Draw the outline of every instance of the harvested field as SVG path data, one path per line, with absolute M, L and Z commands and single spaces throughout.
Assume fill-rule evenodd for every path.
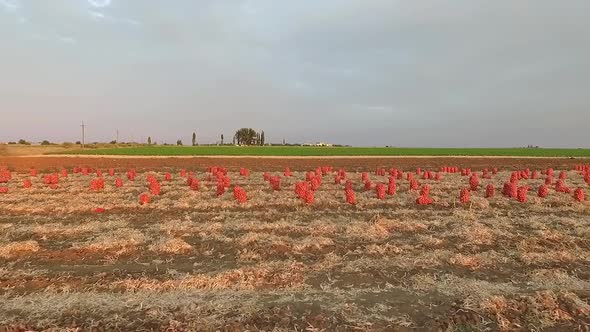
M 122 159 L 52 158 L 5 158 L 0 163 L 14 171 L 3 173 L 8 191 L 0 195 L 0 325 L 16 329 L 63 331 L 101 329 L 125 331 L 157 330 L 174 331 L 389 331 L 393 330 L 456 331 L 538 330 L 551 331 L 590 330 L 590 202 L 573 198 L 577 187 L 588 193 L 590 168 L 572 159 L 425 158 L 383 159 Z M 528 194 L 525 199 L 502 195 L 503 184 L 514 182 Z M 378 199 L 375 187 L 379 182 L 387 185 L 393 175 L 397 190 Z M 556 169 L 546 198 L 537 197 L 537 189 L 546 182 L 548 166 Z M 416 204 L 426 184 L 430 189 L 425 195 L 432 199 L 432 204 Z M 294 192 L 297 182 L 319 187 L 300 193 Z M 561 176 L 570 193 L 557 191 L 555 184 Z M 241 204 L 232 189 L 243 188 L 247 199 Z M 460 202 L 460 189 L 471 188 L 468 202 Z M 355 194 L 355 204 L 347 203 L 346 187 Z M 496 190 L 492 197 L 485 197 L 490 183 Z M 35 177 L 28 173 L 31 165 L 40 171 Z M 58 171 L 57 180 L 46 177 L 52 170 Z M 293 172 L 289 177 L 282 173 L 288 165 Z M 24 181 L 31 180 L 31 188 L 23 188 Z M 122 187 L 115 186 L 117 177 L 122 179 Z M 419 187 L 410 189 L 412 177 Z M 473 186 L 473 174 L 477 174 L 478 184 Z M 139 202 L 144 193 L 150 202 Z

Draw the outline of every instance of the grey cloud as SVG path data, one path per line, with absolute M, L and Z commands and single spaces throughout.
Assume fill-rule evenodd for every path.
M 100 8 L 107 7 L 111 4 L 111 0 L 87 0 L 90 5 L 94 7 Z
M 100 20 L 105 19 L 106 17 L 103 13 L 96 11 L 91 11 L 93 10 L 89 11 L 90 16 L 95 19 Z
M 71 44 L 76 43 L 76 39 L 72 37 L 66 36 L 61 36 L 57 38 L 59 39 L 58 40 L 63 43 Z
M 13 0 L 0 0 L 0 6 L 6 11 L 14 12 L 15 11 L 19 8 L 19 5 L 17 1 Z
M 167 2 L 137 0 L 87 1 L 19 2 L 18 14 L 27 18 L 27 24 L 16 25 L 0 17 L 1 61 L 0 110 L 20 109 L 56 122 L 54 127 L 39 130 L 40 135 L 60 135 L 61 122 L 74 115 L 94 123 L 93 135 L 100 139 L 110 138 L 115 121 L 118 126 L 173 142 L 177 136 L 197 130 L 200 137 L 213 139 L 244 125 L 265 129 L 270 140 L 280 141 L 284 136 L 290 141 L 320 140 L 363 145 L 482 146 L 508 146 L 534 144 L 549 146 L 589 146 L 590 132 L 584 128 L 589 119 L 590 53 L 590 1 L 572 0 L 566 3 L 549 0 L 508 1 L 460 0 L 412 1 L 371 0 L 274 1 L 186 0 Z M 30 38 L 34 34 L 45 36 L 66 36 L 76 40 L 76 44 L 58 45 Z M 9 128 L 18 128 L 25 121 L 16 114 L 9 118 Z M 0 134 L 0 141 L 21 133 L 11 129 Z M 0 0 L 1 7 L 17 1 Z M 27 61 L 29 54 L 36 54 L 35 61 Z
M 99 22 L 103 22 L 106 24 L 123 24 L 131 26 L 139 26 L 140 22 L 137 20 L 129 18 L 122 18 L 105 15 L 104 13 L 98 11 L 92 10 L 91 9 L 88 13 L 93 19 Z

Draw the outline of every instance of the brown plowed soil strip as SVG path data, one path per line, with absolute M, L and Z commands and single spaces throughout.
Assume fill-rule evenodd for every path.
M 434 169 L 444 166 L 451 166 L 468 167 L 476 169 L 495 167 L 503 169 L 516 169 L 527 168 L 541 169 L 549 167 L 561 169 L 570 169 L 577 164 L 588 163 L 590 159 L 561 158 L 482 157 L 371 157 L 367 158 L 357 157 L 331 158 L 269 158 L 261 157 L 257 158 L 221 157 L 191 157 L 187 158 L 165 157 L 92 157 L 39 156 L 35 157 L 0 157 L 0 167 L 6 167 L 18 171 L 26 171 L 32 167 L 41 170 L 61 169 L 65 167 L 83 166 L 97 168 L 135 168 L 139 170 L 153 170 L 166 168 L 199 170 L 211 166 L 220 165 L 231 170 L 235 170 L 244 167 L 254 171 L 281 171 L 288 167 L 295 171 L 309 170 L 321 166 L 332 166 L 336 168 L 344 168 L 350 171 L 361 170 L 372 170 L 378 167 L 393 167 L 406 170 L 418 167 Z

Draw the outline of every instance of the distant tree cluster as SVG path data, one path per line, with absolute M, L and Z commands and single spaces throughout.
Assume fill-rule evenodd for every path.
M 261 146 L 265 144 L 265 136 L 264 131 L 258 132 L 251 128 L 240 128 L 235 134 L 233 140 L 234 144 L 241 145 L 259 145 Z

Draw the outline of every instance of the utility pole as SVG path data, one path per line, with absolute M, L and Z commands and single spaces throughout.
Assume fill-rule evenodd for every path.
M 81 140 L 82 145 L 82 149 L 84 149 L 85 145 L 85 127 L 86 127 L 83 121 L 82 122 L 81 126 L 82 130 L 82 142 Z
M 119 143 L 119 131 L 120 130 L 116 129 L 116 143 Z

